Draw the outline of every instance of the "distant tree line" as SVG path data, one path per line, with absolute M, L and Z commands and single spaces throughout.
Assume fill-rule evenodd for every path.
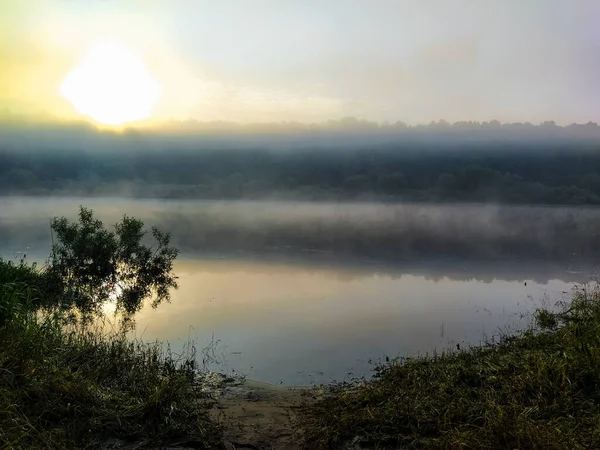
M 70 195 L 124 195 L 134 197 L 228 199 L 255 198 L 294 198 L 312 200 L 360 200 L 377 199 L 389 201 L 460 201 L 551 204 L 600 204 L 600 144 L 592 140 L 539 139 L 526 141 L 505 139 L 466 140 L 420 139 L 329 146 L 310 144 L 288 148 L 284 145 L 221 145 L 213 147 L 199 137 L 185 141 L 163 139 L 158 141 L 148 137 L 128 137 L 109 142 L 103 150 L 84 143 L 72 142 L 68 145 L 0 140 L 0 195 Z

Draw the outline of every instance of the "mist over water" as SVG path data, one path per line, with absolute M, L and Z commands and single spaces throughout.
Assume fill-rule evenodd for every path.
M 175 268 L 181 288 L 173 293 L 172 303 L 142 310 L 137 317 L 137 336 L 149 340 L 167 340 L 177 352 L 192 338 L 200 349 L 215 339 L 218 362 L 211 368 L 241 372 L 252 378 L 273 383 L 298 384 L 344 379 L 348 374 L 369 375 L 373 362 L 388 357 L 413 355 L 473 344 L 495 337 L 502 328 L 520 329 L 528 324 L 524 315 L 543 302 L 552 303 L 569 296 L 574 285 L 594 279 L 600 241 L 596 232 L 600 208 L 502 206 L 493 205 L 279 202 L 253 201 L 129 200 L 121 198 L 51 198 L 5 197 L 0 199 L 0 254 L 15 259 L 27 252 L 27 260 L 45 261 L 51 246 L 50 217 L 63 215 L 75 219 L 80 204 L 92 209 L 108 225 L 116 222 L 125 214 L 143 219 L 145 223 L 172 232 L 173 243 L 182 250 Z
M 428 257 L 449 257 L 487 259 L 494 258 L 550 260 L 566 264 L 587 261 L 594 264 L 600 245 L 597 225 L 600 214 L 600 208 L 449 204 L 416 204 L 237 201 L 156 200 L 134 200 L 119 198 L 56 198 L 0 197 L 0 226 L 3 247 L 19 251 L 22 246 L 38 249 L 45 255 L 49 249 L 50 239 L 49 219 L 61 215 L 76 219 L 80 204 L 89 207 L 107 224 L 115 223 L 125 214 L 143 219 L 149 225 L 156 225 L 172 233 L 173 243 L 179 247 L 184 255 L 253 253 L 298 255 L 316 253 L 336 258 L 358 257 L 383 261 Z

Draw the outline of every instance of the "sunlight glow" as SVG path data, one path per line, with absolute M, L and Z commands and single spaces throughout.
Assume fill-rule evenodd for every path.
M 140 55 L 115 41 L 101 41 L 92 46 L 83 60 L 73 69 L 68 73 L 60 88 L 61 95 L 70 101 L 75 109 L 81 114 L 89 116 L 101 124 L 110 125 L 118 125 L 128 122 L 149 118 L 160 97 L 161 91 L 160 85 L 149 73 Z
M 102 305 L 102 310 L 104 315 L 115 315 L 117 308 L 117 299 L 122 292 L 122 288 L 118 285 L 114 285 L 112 292 L 109 295 L 108 301 Z M 105 286 L 109 286 L 107 283 Z

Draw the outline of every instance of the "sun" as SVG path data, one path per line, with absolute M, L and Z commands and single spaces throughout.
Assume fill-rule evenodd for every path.
M 67 74 L 60 87 L 60 94 L 68 100 L 79 113 L 87 116 L 104 125 L 120 125 L 128 122 L 145 119 L 151 117 L 153 107 L 157 104 L 161 93 L 160 85 L 149 73 L 141 56 L 132 50 L 116 41 L 105 40 L 98 42 L 91 46 L 82 61 Z

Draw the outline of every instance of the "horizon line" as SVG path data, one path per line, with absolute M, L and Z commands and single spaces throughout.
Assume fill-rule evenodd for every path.
M 560 124 L 553 120 L 546 120 L 536 123 L 528 121 L 522 122 L 502 122 L 496 119 L 486 120 L 462 120 L 451 122 L 441 119 L 427 123 L 408 123 L 401 120 L 391 121 L 379 121 L 351 116 L 345 116 L 319 121 L 270 121 L 248 122 L 233 121 L 224 119 L 212 120 L 204 120 L 191 118 L 183 119 L 170 118 L 161 120 L 151 119 L 130 122 L 117 125 L 105 125 L 86 117 L 70 118 L 63 118 L 44 113 L 40 114 L 15 113 L 9 110 L 4 110 L 0 115 L 0 125 L 31 125 L 68 127 L 73 126 L 90 128 L 99 131 L 113 131 L 117 132 L 136 131 L 167 131 L 177 128 L 181 131 L 242 131 L 252 129 L 262 129 L 267 132 L 269 127 L 276 131 L 368 131 L 436 129 L 440 131 L 447 130 L 459 130 L 478 129 L 499 130 L 503 128 L 542 129 L 548 130 L 578 128 L 598 129 L 598 123 L 590 120 L 584 123 L 575 122 Z

